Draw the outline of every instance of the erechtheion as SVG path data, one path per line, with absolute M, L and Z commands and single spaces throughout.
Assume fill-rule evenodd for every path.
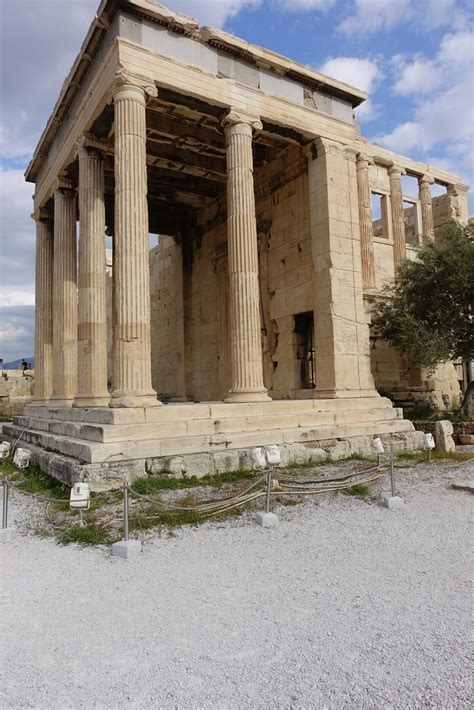
M 398 449 L 418 447 L 421 436 L 381 392 L 394 368 L 385 355 L 371 362 L 370 302 L 420 240 L 433 238 L 436 226 L 449 217 L 467 221 L 467 188 L 452 174 L 370 144 L 361 136 L 353 111 L 367 98 L 364 92 L 219 30 L 207 28 L 150 0 L 103 0 L 42 136 L 25 177 L 35 184 L 34 211 L 37 233 L 36 300 L 36 385 L 33 405 L 8 430 L 12 436 L 27 427 L 24 437 L 44 467 L 65 481 L 87 475 L 97 489 L 154 470 L 195 473 L 234 470 L 247 465 L 250 447 L 279 442 L 286 461 L 307 461 L 326 455 L 336 458 L 369 450 L 373 434 L 382 435 Z M 106 239 L 113 243 L 112 296 L 107 308 Z M 419 180 L 419 198 L 405 198 L 402 187 L 404 174 Z M 445 193 L 432 199 L 432 184 L 442 185 Z M 158 244 L 149 255 L 150 235 L 160 235 Z M 453 390 L 459 385 L 450 371 L 445 377 Z M 373 212 L 374 196 L 380 201 L 380 214 Z

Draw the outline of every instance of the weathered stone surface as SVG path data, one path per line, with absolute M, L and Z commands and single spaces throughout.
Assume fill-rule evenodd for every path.
M 451 452 L 456 449 L 453 437 L 453 426 L 451 422 L 446 420 L 441 421 L 437 421 L 435 425 L 435 434 L 436 448 L 441 451 Z

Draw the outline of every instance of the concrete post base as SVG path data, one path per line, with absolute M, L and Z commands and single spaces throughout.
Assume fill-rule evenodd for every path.
M 130 540 L 126 541 L 124 540 L 113 544 L 112 547 L 112 555 L 126 559 L 133 557 L 140 554 L 142 547 L 142 543 L 138 540 Z
M 0 529 L 0 543 L 7 543 L 11 542 L 16 538 L 17 532 L 15 528 L 10 527 L 8 528 Z
M 398 496 L 394 496 L 396 497 L 385 497 L 383 500 L 383 505 L 388 508 L 391 509 L 396 509 L 403 508 L 405 504 L 403 500 L 403 499 Z
M 278 516 L 272 513 L 260 512 L 256 514 L 255 519 L 256 523 L 261 526 L 267 528 L 276 527 L 279 522 Z

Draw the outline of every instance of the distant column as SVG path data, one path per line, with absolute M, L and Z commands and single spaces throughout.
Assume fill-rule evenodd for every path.
M 395 273 L 397 275 L 402 261 L 406 259 L 406 242 L 402 186 L 401 181 L 401 176 L 407 173 L 402 167 L 393 164 L 388 170 L 390 182 L 390 191 L 392 220 L 393 242 L 393 249 Z
M 146 146 L 146 95 L 157 95 L 156 87 L 143 85 L 133 77 L 123 73 L 118 79 L 114 92 L 115 120 L 115 219 L 113 276 L 115 321 L 113 359 L 113 388 L 110 407 L 146 407 L 159 405 L 151 380 L 150 292 L 149 263 Z
M 53 390 L 52 403 L 56 406 L 72 406 L 76 392 L 77 380 L 77 253 L 76 230 L 77 203 L 76 192 L 72 183 L 68 180 L 58 179 L 54 191 L 54 247 L 53 270 Z
M 252 136 L 255 129 L 261 129 L 262 125 L 258 118 L 247 116 L 231 111 L 224 120 L 227 153 L 228 239 L 229 289 L 230 377 L 230 388 L 226 402 L 245 402 L 266 401 L 270 399 L 264 386 L 263 377 L 257 237 L 253 168 Z
M 431 192 L 431 185 L 434 184 L 434 178 L 428 175 L 424 175 L 418 177 L 419 191 L 419 196 L 421 208 L 422 224 L 422 234 L 425 240 L 434 240 L 434 229 L 433 212 Z
M 374 159 L 362 153 L 358 153 L 357 158 L 357 175 L 359 210 L 359 216 L 361 247 L 362 279 L 364 289 L 371 289 L 375 288 L 375 267 L 374 254 L 373 231 L 372 203 L 369 178 L 369 165 L 374 164 Z
M 41 207 L 31 216 L 36 222 L 36 262 L 35 285 L 35 373 L 33 403 L 36 406 L 47 406 L 53 392 L 52 373 L 52 294 L 53 272 L 53 216 L 51 211 Z
M 77 407 L 89 407 L 108 406 L 110 398 L 107 388 L 107 332 L 105 228 L 104 175 L 104 162 L 102 149 L 106 146 L 92 136 L 83 136 L 78 145 L 79 175 L 79 217 L 80 223 L 78 285 L 78 390 L 74 404 Z

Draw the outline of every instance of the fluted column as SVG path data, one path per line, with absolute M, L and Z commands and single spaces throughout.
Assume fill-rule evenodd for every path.
M 50 210 L 41 208 L 32 215 L 36 222 L 36 259 L 35 282 L 35 375 L 33 401 L 34 406 L 47 406 L 53 391 L 52 372 L 52 304 L 53 262 L 53 216 Z
M 392 165 L 388 170 L 390 182 L 390 192 L 392 219 L 393 241 L 393 250 L 395 274 L 398 273 L 402 261 L 406 259 L 406 242 L 402 186 L 401 181 L 401 176 L 406 174 L 404 169 L 397 165 Z
M 224 120 L 227 154 L 228 235 L 229 293 L 230 378 L 230 389 L 226 402 L 245 402 L 266 401 L 270 399 L 264 386 L 261 335 L 257 237 L 253 169 L 252 135 L 254 129 L 261 129 L 262 125 L 257 118 L 242 115 L 231 111 Z
M 87 407 L 108 406 L 110 399 L 107 389 L 107 330 L 106 285 L 105 224 L 104 180 L 104 162 L 102 150 L 105 146 L 92 136 L 84 136 L 79 142 L 77 149 L 79 164 L 79 214 L 80 226 L 78 272 L 78 388 L 74 404 L 77 407 Z
M 418 177 L 419 191 L 419 196 L 421 208 L 422 224 L 422 235 L 425 240 L 434 240 L 434 226 L 431 190 L 430 186 L 435 183 L 433 177 L 426 175 Z
M 53 269 L 53 390 L 52 403 L 56 406 L 72 406 L 77 386 L 77 257 L 76 224 L 77 203 L 75 189 L 71 182 L 59 179 L 54 190 L 54 246 Z
M 375 288 L 375 266 L 374 255 L 373 232 L 372 202 L 369 178 L 369 165 L 374 163 L 374 159 L 360 152 L 357 156 L 357 177 L 361 250 L 362 280 L 364 289 L 371 289 Z
M 145 407 L 159 405 L 151 380 L 150 303 L 146 147 L 146 95 L 157 95 L 156 88 L 137 82 L 130 76 L 122 75 L 118 79 L 114 92 L 115 116 L 115 208 L 114 263 L 113 267 L 115 323 L 113 357 L 113 387 L 110 407 Z

